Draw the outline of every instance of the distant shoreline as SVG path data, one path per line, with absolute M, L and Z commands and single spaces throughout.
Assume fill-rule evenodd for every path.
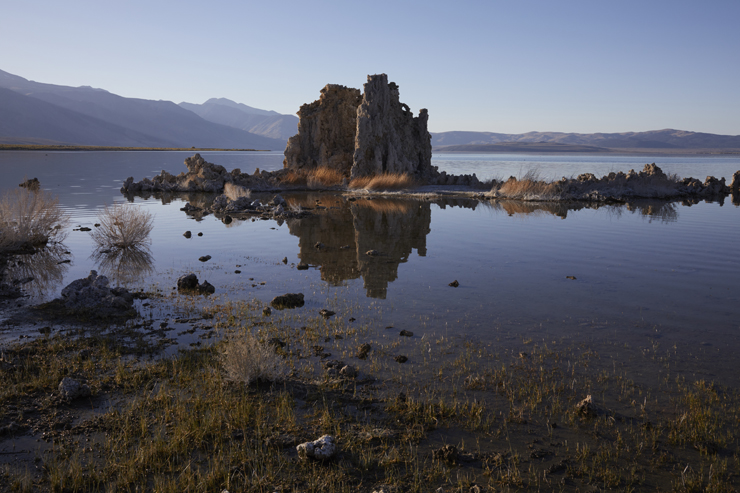
M 171 148 L 149 147 L 125 147 L 103 146 L 43 145 L 27 145 L 5 144 L 0 144 L 0 151 L 97 151 L 186 151 L 190 152 L 213 151 L 236 152 L 243 152 L 247 151 L 254 152 L 269 152 L 269 150 L 261 149 L 242 149 L 220 148 L 198 148 L 194 147 L 188 148 Z
M 433 147 L 433 153 L 466 153 L 470 154 L 477 153 L 505 154 L 509 153 L 534 154 L 587 154 L 638 155 L 653 155 L 657 156 L 668 155 L 674 156 L 683 155 L 691 156 L 698 155 L 732 156 L 740 155 L 740 149 L 736 148 L 659 148 L 611 148 L 583 145 L 539 143 L 532 143 L 514 144 L 509 143 L 505 144 L 474 144 L 439 146 Z

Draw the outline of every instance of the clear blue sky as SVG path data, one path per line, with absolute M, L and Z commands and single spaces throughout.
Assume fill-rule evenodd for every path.
M 301 104 L 317 99 L 321 88 L 329 82 L 361 88 L 368 74 L 385 73 L 400 86 L 401 98 L 415 112 L 428 107 L 430 131 L 466 130 L 517 133 L 531 131 L 598 132 L 640 131 L 667 128 L 740 135 L 740 0 L 668 1 L 551 1 L 402 1 L 255 1 L 127 0 L 3 0 L 1 9 L 0 69 L 33 80 L 72 86 L 87 85 L 103 88 L 122 96 L 199 103 L 213 97 L 224 97 L 256 107 L 294 114 Z

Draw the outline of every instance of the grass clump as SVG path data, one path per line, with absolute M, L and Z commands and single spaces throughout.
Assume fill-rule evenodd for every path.
M 510 199 L 530 200 L 534 199 L 539 200 L 554 200 L 559 197 L 560 191 L 558 184 L 553 182 L 547 182 L 540 179 L 538 171 L 534 170 L 529 170 L 519 179 L 511 177 L 498 188 L 498 193 Z
M 225 372 L 227 380 L 247 384 L 259 381 L 280 381 L 289 375 L 290 369 L 286 364 L 282 357 L 277 354 L 272 346 L 259 341 L 257 337 L 251 334 L 245 334 L 244 336 L 232 338 L 225 344 L 225 348 L 221 354 L 221 363 Z
M 417 187 L 417 182 L 411 175 L 400 173 L 385 173 L 376 175 L 354 178 L 349 184 L 349 188 L 354 189 L 377 190 L 399 190 L 413 188 Z
M 327 167 L 323 166 L 310 170 L 289 170 L 281 179 L 281 184 L 299 187 L 305 186 L 310 189 L 317 189 L 339 185 L 343 184 L 346 178 L 340 171 Z
M 61 242 L 67 234 L 64 230 L 68 223 L 69 219 L 59 206 L 57 198 L 42 191 L 30 191 L 26 189 L 19 189 L 5 193 L 0 200 L 0 252 L 10 252 L 34 246 L 44 245 L 50 241 Z
M 153 227 L 153 218 L 152 214 L 141 208 L 131 205 L 114 205 L 104 209 L 98 217 L 100 225 L 91 234 L 92 238 L 100 247 L 109 248 L 126 248 L 139 247 L 150 242 L 149 235 Z

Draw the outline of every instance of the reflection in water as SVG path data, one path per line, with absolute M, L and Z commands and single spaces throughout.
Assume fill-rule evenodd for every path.
M 510 215 L 554 215 L 565 219 L 570 211 L 607 207 L 608 213 L 618 216 L 626 212 L 639 214 L 651 221 L 655 219 L 665 222 L 675 222 L 678 218 L 677 204 L 665 201 L 643 200 L 622 204 L 503 201 L 483 202 L 466 198 L 424 200 L 385 198 L 346 198 L 341 196 L 323 193 L 286 195 L 287 205 L 321 209 L 322 213 L 286 221 L 291 234 L 299 238 L 299 258 L 305 263 L 319 267 L 322 279 L 333 285 L 339 285 L 346 280 L 362 278 L 368 297 L 385 299 L 387 292 L 388 284 L 397 279 L 399 265 L 407 261 L 414 248 L 420 256 L 426 256 L 426 237 L 431 231 L 431 203 L 442 209 L 449 207 L 475 208 L 481 206 L 493 211 Z M 368 255 L 368 251 L 377 251 L 378 255 Z
M 126 286 L 146 276 L 150 275 L 153 271 L 153 259 L 149 248 L 142 246 L 135 247 L 106 249 L 100 248 L 94 250 L 90 258 L 98 265 L 98 271 L 120 286 Z
M 53 243 L 46 246 L 29 255 L 15 255 L 7 263 L 4 275 L 6 281 L 10 283 L 13 281 L 20 282 L 21 287 L 26 294 L 35 297 L 42 297 L 61 283 L 68 268 L 68 252 L 66 246 L 61 243 Z
M 301 196 L 286 198 L 290 206 L 300 205 L 304 207 L 327 207 L 327 212 L 303 218 L 286 220 L 290 233 L 299 238 L 300 258 L 305 263 L 320 266 L 322 279 L 337 286 L 347 279 L 363 278 L 368 297 L 385 298 L 388 284 L 398 278 L 398 265 L 407 261 L 414 248 L 420 256 L 426 255 L 426 235 L 430 232 L 431 208 L 429 203 L 412 200 L 385 199 L 346 201 L 341 197 L 318 194 Z M 370 250 L 377 251 L 379 255 L 367 255 Z

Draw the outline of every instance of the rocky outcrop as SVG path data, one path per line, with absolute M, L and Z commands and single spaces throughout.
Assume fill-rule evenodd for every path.
M 298 133 L 289 139 L 285 152 L 284 167 L 296 170 L 323 167 L 331 168 L 349 177 L 355 146 L 355 138 L 357 123 L 357 109 L 363 99 L 359 90 L 339 85 L 329 84 L 322 89 L 319 100 L 301 106 L 298 113 L 299 119 Z
M 296 170 L 306 170 L 327 167 L 340 172 L 348 178 L 364 177 L 384 173 L 398 173 L 411 175 L 423 182 L 433 181 L 438 173 L 431 165 L 431 137 L 427 129 L 428 114 L 426 109 L 420 110 L 419 115 L 414 117 L 409 107 L 400 102 L 398 86 L 394 82 L 388 83 L 387 74 L 369 75 L 362 96 L 359 90 L 331 84 L 322 89 L 320 99 L 312 103 L 303 105 L 298 113 L 300 120 L 298 134 L 290 138 L 285 153 L 284 168 Z
M 91 390 L 89 386 L 69 377 L 64 377 L 58 386 L 58 391 L 62 399 L 68 402 L 70 402 L 76 399 L 90 396 Z
M 325 435 L 314 441 L 303 443 L 297 446 L 296 449 L 299 456 L 302 459 L 328 460 L 333 458 L 338 452 L 334 437 L 330 435 Z
M 655 164 L 646 164 L 642 171 L 612 172 L 600 178 L 591 173 L 584 173 L 575 178 L 563 178 L 556 182 L 548 182 L 511 178 L 505 182 L 495 184 L 490 194 L 491 198 L 503 199 L 530 200 L 606 202 L 623 201 L 634 199 L 682 199 L 687 198 L 710 199 L 721 198 L 730 193 L 732 187 L 727 187 L 724 178 L 719 179 L 709 176 L 703 183 L 695 178 L 680 179 L 674 176 L 668 176 Z
M 222 193 L 226 184 L 230 183 L 251 189 L 263 190 L 277 188 L 281 172 L 269 172 L 257 170 L 253 175 L 242 173 L 240 169 L 236 168 L 229 172 L 223 166 L 207 162 L 197 153 L 183 161 L 189 171 L 174 175 L 163 170 L 160 174 L 151 179 L 145 178 L 138 182 L 134 181 L 133 177 L 129 177 L 124 182 L 120 192 L 127 194 L 132 194 L 148 192 L 169 192 L 173 193 L 194 192 L 203 192 Z
M 38 307 L 42 312 L 47 311 L 51 315 L 90 319 L 129 318 L 137 315 L 133 307 L 134 296 L 122 287 L 108 288 L 109 280 L 105 275 L 98 275 L 96 271 L 92 270 L 87 278 L 75 280 L 61 290 L 61 297 Z

